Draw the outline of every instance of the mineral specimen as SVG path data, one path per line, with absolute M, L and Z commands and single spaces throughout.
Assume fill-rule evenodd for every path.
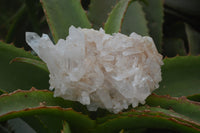
M 162 57 L 158 52 L 153 41 L 150 37 L 143 37 L 135 33 L 131 33 L 129 37 L 120 33 L 116 33 L 112 35 L 106 34 L 103 29 L 98 30 L 76 28 L 72 26 L 69 29 L 69 34 L 66 40 L 60 39 L 56 45 L 53 44 L 48 35 L 44 34 L 40 38 L 36 33 L 26 32 L 26 41 L 44 62 L 46 63 L 50 73 L 50 90 L 54 90 L 54 97 L 62 97 L 67 100 L 78 101 L 87 106 L 88 110 L 95 111 L 98 107 L 103 108 L 115 113 L 117 113 L 129 107 L 132 103 L 132 107 L 136 107 L 139 103 L 144 104 L 146 98 L 150 95 L 152 91 L 159 87 L 159 83 L 161 80 L 161 70 L 160 66 L 163 64 Z

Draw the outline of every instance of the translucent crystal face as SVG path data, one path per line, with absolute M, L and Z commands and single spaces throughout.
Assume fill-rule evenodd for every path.
M 55 97 L 59 96 L 65 99 L 79 102 L 87 106 L 89 110 L 94 111 L 99 107 L 104 108 L 112 112 L 117 113 L 123 109 L 127 109 L 129 105 L 135 107 L 140 103 L 144 104 L 146 98 L 150 95 L 152 91 L 159 87 L 158 83 L 161 81 L 161 70 L 160 66 L 163 64 L 161 55 L 157 51 L 153 41 L 150 37 L 143 37 L 134 33 L 133 33 L 128 36 L 118 33 L 111 35 L 105 34 L 104 30 L 101 29 L 98 31 L 91 29 L 82 29 L 71 26 L 69 29 L 69 35 L 66 40 L 60 39 L 56 45 L 53 44 L 47 35 L 40 37 L 37 34 L 28 32 L 26 34 L 26 41 L 47 65 L 50 72 L 50 90 L 54 90 L 54 95 Z

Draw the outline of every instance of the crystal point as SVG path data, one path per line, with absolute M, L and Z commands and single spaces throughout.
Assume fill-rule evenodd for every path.
M 37 34 L 33 32 L 26 32 L 26 36 L 25 34 L 26 38 L 25 36 L 26 40 L 26 41 L 33 50 L 38 54 L 39 52 L 38 46 L 40 45 L 39 39 L 40 41 L 40 36 Z

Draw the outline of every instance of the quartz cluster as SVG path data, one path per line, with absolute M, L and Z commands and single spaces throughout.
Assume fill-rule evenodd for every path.
M 66 39 L 60 39 L 56 45 L 53 44 L 48 35 L 44 34 L 40 38 L 36 33 L 26 32 L 26 41 L 44 62 L 46 63 L 50 73 L 50 90 L 54 90 L 54 97 L 62 97 L 67 100 L 78 101 L 87 106 L 88 110 L 93 111 L 97 110 L 97 108 L 103 108 L 115 113 L 122 111 L 123 109 L 127 109 L 129 105 L 136 107 L 139 103 L 144 104 L 146 98 L 150 95 L 152 91 L 159 87 L 159 83 L 161 80 L 161 74 L 162 56 L 158 53 L 152 38 L 146 36 L 144 37 L 132 32 L 129 37 L 120 33 L 115 33 L 112 35 L 106 34 L 103 29 L 98 30 L 76 28 L 72 26 L 69 29 L 69 34 Z

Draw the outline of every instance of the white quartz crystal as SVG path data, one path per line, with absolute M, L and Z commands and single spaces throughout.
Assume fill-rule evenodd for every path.
M 62 97 L 67 100 L 78 101 L 87 106 L 89 110 L 94 111 L 98 108 L 103 108 L 115 113 L 117 113 L 131 105 L 134 107 L 138 106 L 138 103 L 144 104 L 146 98 L 150 95 L 152 91 L 159 87 L 159 83 L 161 80 L 161 70 L 160 66 L 163 64 L 162 60 L 162 56 L 158 53 L 152 38 L 146 36 L 143 37 L 135 33 L 131 33 L 129 37 L 120 33 L 116 33 L 112 35 L 106 34 L 103 29 L 98 30 L 76 28 L 72 26 L 69 29 L 69 35 L 66 40 L 60 39 L 56 45 L 54 45 L 47 35 L 43 34 L 40 38 L 36 33 L 26 32 L 26 41 L 38 55 L 47 65 L 50 72 L 50 90 L 54 90 L 54 97 Z

